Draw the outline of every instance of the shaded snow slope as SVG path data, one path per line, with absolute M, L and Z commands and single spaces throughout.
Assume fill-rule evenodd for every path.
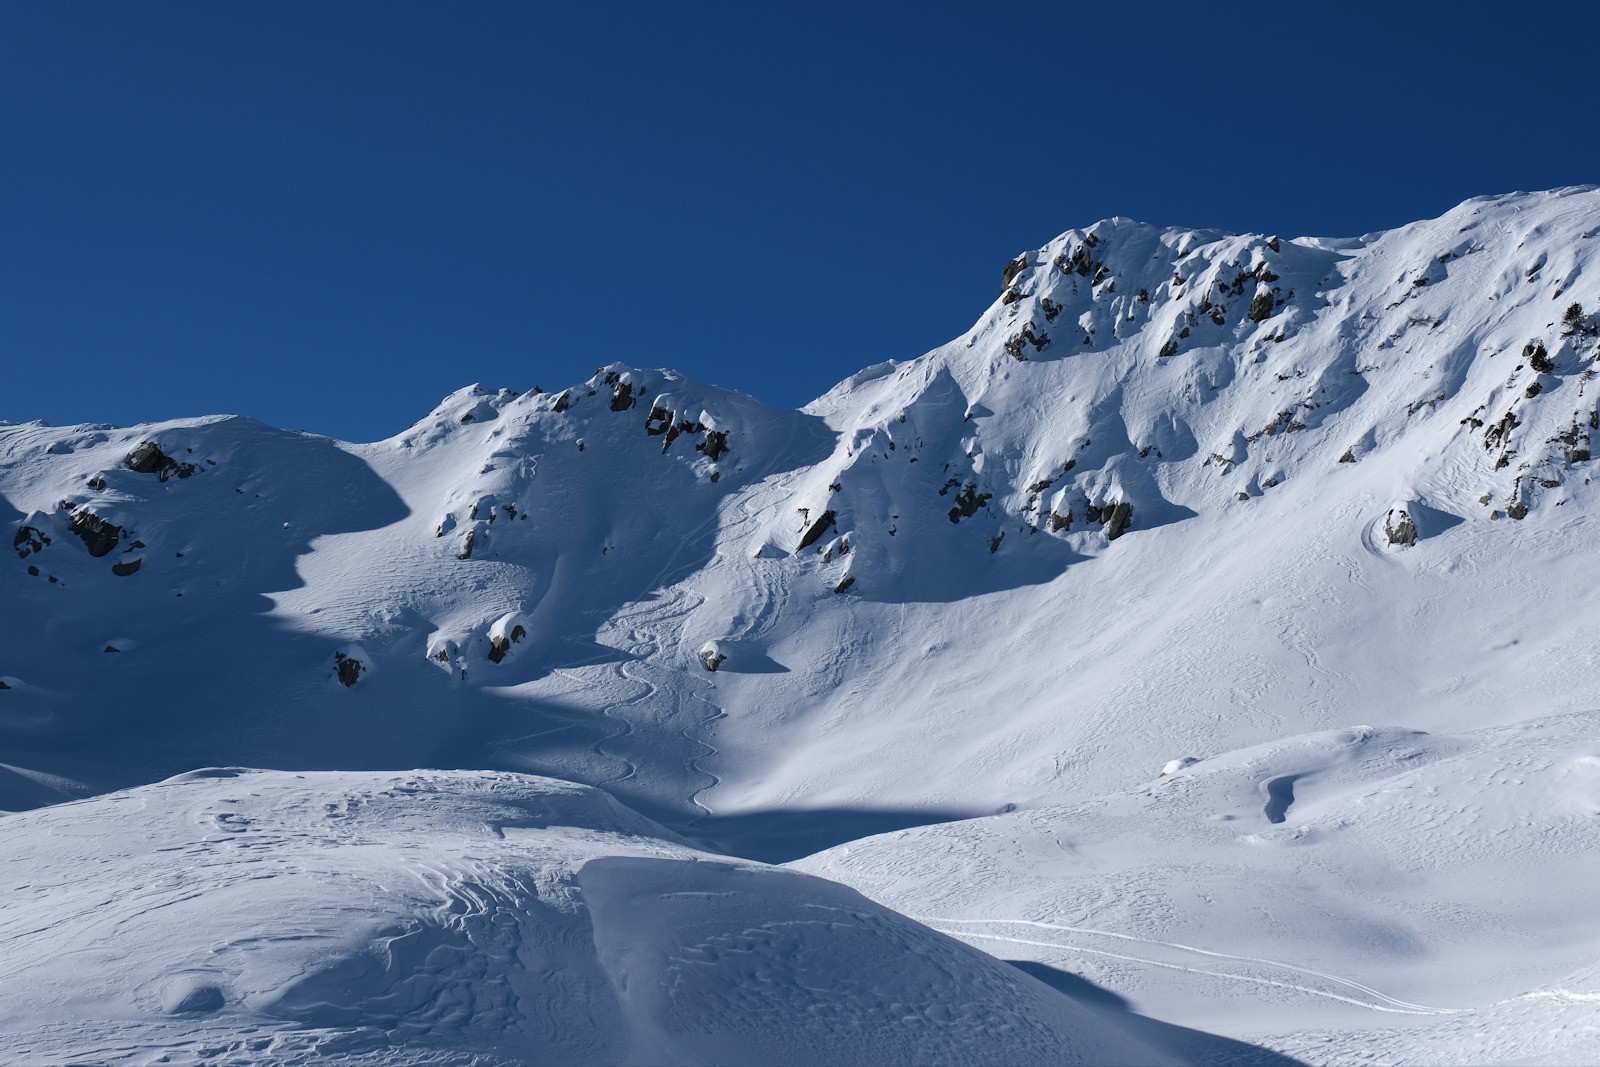
M 135 790 L 0 820 L 0 943 L 0 1058 L 21 1063 L 148 1061 L 153 1056 L 213 1062 L 746 1063 L 1160 1063 L 1168 1057 L 1020 971 L 909 921 L 825 879 L 701 854 L 594 789 L 507 773 L 299 774 L 210 769 Z

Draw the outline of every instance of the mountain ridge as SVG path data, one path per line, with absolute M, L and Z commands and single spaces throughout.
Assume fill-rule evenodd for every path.
M 969 331 L 919 358 L 866 367 L 800 410 L 774 409 L 736 392 L 617 362 L 558 393 L 461 388 L 394 438 L 353 445 L 227 416 L 120 428 L 0 425 L 0 506 L 16 555 L 0 572 L 12 638 L 0 663 L 0 809 L 19 810 L 220 765 L 354 772 L 436 767 L 550 776 L 599 788 L 701 848 L 825 872 L 910 915 L 1060 924 L 1157 944 L 1306 964 L 1323 978 L 1263 972 L 1218 980 L 1258 992 L 1229 1033 L 1289 1050 L 1291 1022 L 1356 1036 L 1385 999 L 1349 1003 L 1347 980 L 1414 1003 L 1452 1008 L 1436 980 L 1443 962 L 1480 1009 L 1555 988 L 1600 946 L 1581 923 L 1547 945 L 1537 916 L 1491 907 L 1492 882 L 1538 900 L 1595 874 L 1580 849 L 1593 809 L 1592 649 L 1600 615 L 1589 603 L 1595 362 L 1600 334 L 1600 189 L 1581 187 L 1470 200 L 1439 218 L 1352 239 L 1288 239 L 1153 227 L 1115 219 L 1064 233 L 1006 266 L 999 295 Z M 969 943 L 1151 993 L 1156 1013 L 1197 1025 L 1188 960 L 1126 960 L 977 927 Z M 1006 879 L 1089 886 L 1099 872 L 1121 893 L 1008 897 Z M 1443 797 L 1421 824 L 1394 817 L 1384 797 L 1396 789 Z M 1365 854 L 1373 868 L 1282 894 L 1309 864 L 1331 872 Z M 1210 856 L 1258 856 L 1261 882 L 1241 884 Z M 1101 841 L 1131 841 L 1146 817 L 1162 829 L 1114 856 Z M 1468 920 L 1486 914 L 1529 925 L 1484 933 Z M 1331 916 L 1361 916 L 1366 942 Z M 1483 813 L 1520 812 L 1516 833 Z M 963 915 L 938 912 L 956 884 Z

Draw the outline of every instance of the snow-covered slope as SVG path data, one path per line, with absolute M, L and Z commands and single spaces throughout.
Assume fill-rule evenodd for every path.
M 1520 849 L 1540 839 L 1538 804 L 1492 788 L 1436 815 L 1448 831 L 1492 823 L 1494 845 L 1454 885 L 1461 911 L 1428 917 L 1383 891 L 1454 848 L 1447 838 L 1357 811 L 1337 847 L 1267 847 L 1291 830 L 1184 815 L 1142 846 L 1129 826 L 1093 814 L 1107 798 L 1184 796 L 1183 775 L 1229 766 L 1235 793 L 1296 776 L 1295 811 L 1324 783 L 1375 782 L 1367 758 L 1334 756 L 1360 726 L 1384 752 L 1412 745 L 1443 775 L 1451 745 L 1511 764 L 1539 746 L 1517 731 L 1559 721 L 1566 766 L 1592 739 L 1599 612 L 1587 594 L 1596 538 L 1589 438 L 1600 425 L 1593 371 L 1600 337 L 1600 190 L 1584 188 L 1471 200 L 1440 218 L 1353 240 L 1297 239 L 1153 228 L 1118 218 L 1067 233 L 1006 266 L 999 298 L 967 334 L 915 360 L 868 367 L 797 413 L 661 372 L 614 364 L 561 394 L 462 389 L 397 438 L 354 446 L 223 417 L 130 428 L 0 425 L 0 505 L 18 555 L 0 574 L 9 637 L 0 655 L 0 808 L 20 809 L 224 763 L 304 769 L 488 768 L 554 776 L 598 786 L 702 846 L 775 862 L 923 823 L 944 826 L 872 839 L 829 870 L 892 905 L 925 915 L 958 888 L 964 918 L 1052 918 L 1073 910 L 1055 896 L 1024 916 L 1007 894 L 1018 865 L 993 820 L 1064 819 L 1113 843 L 1119 882 L 1153 908 L 1149 922 L 1109 909 L 1104 931 L 1260 959 L 1324 958 L 1329 975 L 1420 1004 L 1489 1010 L 1488 1004 L 1553 989 L 1594 963 L 1586 918 L 1554 936 L 1546 912 L 1572 913 L 1552 886 L 1584 869 L 1530 865 Z M 1227 906 L 1193 929 L 1169 860 L 1237 852 L 1290 857 L 1225 881 Z M 1184 971 L 1135 964 L 1103 978 L 1148 1013 L 1201 1025 Z M 1299 992 L 1298 1026 L 1359 1033 L 1389 1013 Z M 1231 982 L 1242 1009 L 1208 1017 L 1290 1047 L 1253 1009 L 1279 985 Z M 1291 922 L 1255 923 L 1283 906 L 1285 873 L 1314 853 L 1323 869 Z M 1473 955 L 1469 932 L 1486 915 L 1523 948 Z M 1088 891 L 1030 844 L 1028 869 Z M 1156 788 L 1148 783 L 1180 756 L 1205 761 Z M 1539 999 L 1539 1011 L 1586 1011 L 1581 1000 Z M 1556 838 L 1587 832 L 1571 812 Z M 1409 963 L 1382 946 L 1418 945 Z
M 299 774 L 209 769 L 143 788 L 0 820 L 3 961 L 0 965 L 0 1056 L 12 1063 L 148 1061 L 154 1049 L 183 1062 L 557 1063 L 1172 1063 L 1097 1010 L 1076 1004 L 1029 976 L 819 878 L 698 853 L 593 788 L 505 773 Z

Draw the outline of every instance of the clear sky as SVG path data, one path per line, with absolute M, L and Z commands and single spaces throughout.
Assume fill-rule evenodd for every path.
M 1594 45 L 1600 9 L 1580 4 L 863 3 L 514 3 L 0 2 L 0 419 L 127 422 L 227 411 L 358 441 L 395 434 L 460 385 L 560 388 L 613 360 L 671 368 L 793 407 L 873 361 L 911 358 L 961 332 L 994 297 L 1005 261 L 1069 228 L 1109 216 L 1292 235 L 1350 236 L 1438 214 L 1471 195 L 1600 181 Z

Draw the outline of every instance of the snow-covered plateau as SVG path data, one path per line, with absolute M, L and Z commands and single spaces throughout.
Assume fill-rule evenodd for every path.
M 1591 455 L 1600 426 L 1600 189 L 1475 198 L 1437 219 L 1348 240 L 1152 228 L 1120 217 L 1067 233 L 1005 265 L 999 296 L 968 333 L 917 359 L 868 367 L 798 412 L 624 362 L 564 391 L 463 388 L 396 438 L 355 445 L 225 415 L 135 426 L 0 424 L 0 512 L 13 546 L 0 587 L 0 1059 L 22 1062 L 937 1063 L 1593 1063 L 1600 1059 L 1600 516 Z

